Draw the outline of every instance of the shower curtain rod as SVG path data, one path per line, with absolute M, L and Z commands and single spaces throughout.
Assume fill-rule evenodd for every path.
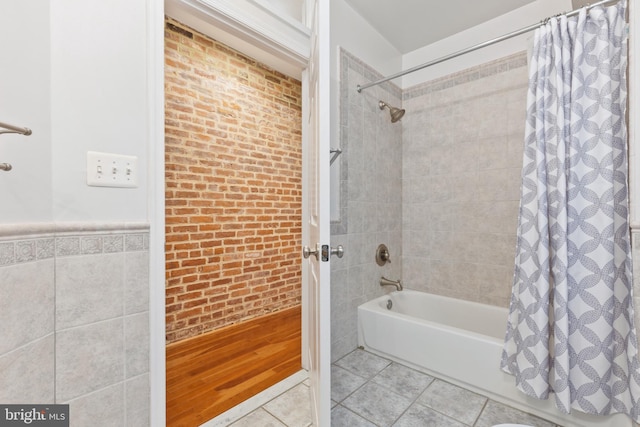
M 411 68 L 369 83 L 357 86 L 358 93 L 365 89 L 408 74 L 448 60 L 482 48 L 534 30 L 547 22 L 551 17 L 540 22 L 496 38 L 453 53 L 431 61 Z M 603 0 L 583 7 L 588 9 L 610 3 L 616 2 L 621 0 Z M 565 13 L 555 15 L 555 17 L 564 16 L 569 17 L 578 14 L 582 8 Z

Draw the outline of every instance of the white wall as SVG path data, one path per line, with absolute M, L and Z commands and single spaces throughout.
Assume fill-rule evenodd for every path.
M 50 0 L 0 1 L 0 51 L 2 55 L 0 70 L 0 122 L 30 128 L 34 133 L 29 136 L 10 134 L 0 135 L 0 163 L 10 163 L 14 168 L 9 172 L 0 172 L 0 223 L 31 222 L 50 221 L 52 217 L 51 162 L 50 75 L 49 13 Z
M 89 2 L 82 0 L 58 0 L 51 3 L 51 89 L 53 221 L 106 220 L 147 220 L 147 124 L 146 43 L 147 37 L 146 16 L 146 0 L 116 0 Z M 90 187 L 86 185 L 86 151 L 97 151 L 138 156 L 138 188 L 118 188 Z
M 572 10 L 571 0 L 538 0 L 504 15 L 440 41 L 405 54 L 402 59 L 402 69 L 405 70 L 462 50 L 467 48 L 537 23 L 554 14 Z M 475 51 L 447 61 L 404 76 L 401 81 L 402 88 L 405 89 L 430 80 L 522 51 L 527 49 L 528 41 L 533 33 L 531 32 Z
M 0 135 L 0 161 L 13 164 L 13 171 L 0 173 L 0 224 L 17 223 L 79 221 L 145 221 L 148 217 L 147 163 L 148 159 L 147 72 L 147 30 L 146 1 L 114 0 L 98 2 L 87 2 L 83 0 L 25 0 L 18 2 L 0 2 L 0 47 L 3 57 L 0 73 L 0 121 L 31 128 L 32 136 Z M 130 190 L 86 186 L 86 152 L 92 150 L 139 156 L 139 187 Z
M 337 80 L 338 71 L 337 67 L 338 55 L 338 47 L 342 47 L 381 73 L 386 75 L 400 71 L 402 66 L 402 56 L 394 47 L 375 30 L 343 0 L 331 0 L 331 26 L 332 30 L 331 37 L 332 51 L 331 55 L 332 61 L 332 80 Z
M 331 0 L 331 7 L 331 74 L 332 88 L 331 105 L 337 107 L 332 109 L 331 123 L 334 130 L 332 137 L 332 146 L 339 147 L 338 140 L 339 116 L 338 118 L 339 81 L 340 71 L 339 66 L 339 48 L 343 48 L 376 70 L 385 75 L 397 72 L 402 69 L 402 55 L 385 39 L 375 30 L 343 0 Z
M 13 171 L 0 174 L 0 232 L 5 248 L 2 277 L 13 283 L 0 298 L 12 299 L 33 284 L 47 283 L 52 290 L 67 280 L 58 264 L 55 239 L 84 239 L 94 244 L 73 246 L 65 255 L 77 255 L 76 260 L 90 262 L 86 269 L 74 268 L 73 283 L 94 282 L 92 275 L 116 258 L 125 259 L 128 270 L 132 258 L 115 255 L 119 250 L 104 257 L 94 252 L 103 248 L 101 235 L 82 235 L 86 228 L 114 232 L 113 222 L 121 223 L 120 252 L 149 241 L 149 254 L 142 250 L 136 264 L 136 281 L 141 287 L 135 297 L 137 303 L 145 304 L 145 280 L 151 259 L 149 302 L 151 321 L 151 387 L 135 381 L 140 387 L 135 396 L 145 402 L 138 404 L 129 399 L 137 414 L 148 420 L 147 393 L 151 389 L 151 425 L 164 425 L 164 336 L 163 241 L 162 237 L 164 208 L 146 208 L 151 200 L 156 205 L 163 204 L 149 190 L 148 172 L 151 154 L 159 166 L 152 171 L 161 175 L 152 182 L 162 187 L 162 70 L 163 16 L 162 3 L 154 0 L 116 0 L 87 2 L 80 0 L 23 0 L 0 2 L 0 121 L 33 129 L 32 136 L 0 135 L 0 162 L 12 163 Z M 140 187 L 133 189 L 86 187 L 86 153 L 90 149 L 138 156 Z M 148 326 L 143 315 L 137 316 L 140 326 L 138 363 L 144 360 Z M 43 251 L 12 249 L 27 241 L 35 249 L 33 236 L 43 237 L 48 243 Z M 123 304 L 116 299 L 105 307 L 113 313 L 122 313 Z M 120 399 L 112 395 L 102 402 L 125 403 L 124 387 L 109 389 L 122 391 Z M 122 223 L 151 222 L 152 235 L 146 240 L 147 227 Z M 84 407 L 99 413 L 105 408 L 92 404 Z M 51 307 L 51 292 L 37 298 L 48 300 L 46 306 Z M 109 417 L 123 417 L 123 411 L 110 411 Z M 93 340 L 103 346 L 101 335 L 92 334 Z M 76 293 L 67 301 L 76 302 L 83 297 Z M 131 360 L 116 354 L 117 364 Z M 134 246 L 124 245 L 130 233 Z M 30 358 L 22 358 L 20 365 L 25 367 Z M 138 427 L 146 423 L 127 419 Z M 157 134 L 157 140 L 152 144 L 150 134 Z M 157 101 L 148 102 L 152 91 Z M 71 352 L 83 349 L 76 345 Z M 56 347 L 55 356 L 62 355 Z

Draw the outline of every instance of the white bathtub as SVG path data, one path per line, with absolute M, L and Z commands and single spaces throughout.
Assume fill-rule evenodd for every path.
M 488 396 L 493 399 L 565 426 L 586 427 L 632 427 L 630 419 L 623 415 L 600 417 L 574 412 L 570 415 L 563 414 L 556 409 L 552 400 L 542 401 L 528 397 L 516 389 L 514 379 L 499 368 L 508 310 L 503 308 L 409 290 L 394 292 L 358 306 L 358 344 L 373 353 L 419 367 L 438 377 Z M 386 309 L 390 300 L 392 309 Z

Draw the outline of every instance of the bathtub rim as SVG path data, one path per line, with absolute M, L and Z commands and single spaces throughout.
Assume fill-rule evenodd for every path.
M 422 324 L 427 324 L 437 329 L 444 330 L 457 334 L 465 336 L 470 335 L 479 340 L 486 340 L 498 343 L 502 345 L 504 341 L 504 335 L 506 332 L 506 328 L 508 312 L 507 308 L 466 300 L 462 300 L 447 296 L 409 289 L 399 291 L 395 290 L 361 304 L 356 308 L 374 312 L 379 312 L 390 316 L 399 317 L 413 323 Z M 475 307 L 484 309 L 489 308 L 493 310 L 499 310 L 504 312 L 504 333 L 498 337 L 496 336 L 484 334 L 475 331 L 430 320 L 421 318 L 417 318 L 401 312 L 389 310 L 382 306 L 374 303 L 381 302 L 390 297 L 392 298 L 400 293 L 419 294 L 425 294 L 436 299 L 452 302 L 461 303 L 468 307 Z

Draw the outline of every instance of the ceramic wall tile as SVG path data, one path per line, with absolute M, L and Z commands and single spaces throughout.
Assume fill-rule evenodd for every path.
M 149 251 L 140 251 L 138 252 L 132 252 L 127 254 L 124 260 L 124 313 L 125 315 L 148 311 L 149 309 Z
M 150 426 L 150 401 L 149 397 L 150 391 L 150 382 L 148 373 L 128 380 L 125 383 L 125 417 L 126 421 L 125 425 L 128 427 Z
M 89 426 L 98 425 L 108 427 L 132 426 L 132 424 L 127 424 L 125 417 L 125 398 L 124 383 L 118 383 L 66 402 L 64 403 L 69 403 L 70 425 L 75 426 Z
M 124 256 L 121 252 L 113 254 L 88 255 L 69 257 L 61 257 L 56 260 L 56 328 L 60 330 L 116 317 L 123 315 L 124 271 Z
M 148 387 L 149 356 L 148 289 L 148 233 L 143 225 L 120 226 L 112 224 L 65 224 L 42 224 L 30 230 L 27 226 L 4 237 L 0 245 L 0 270 L 4 279 L 0 285 L 0 323 L 10 326 L 0 345 L 0 400 L 7 403 L 16 402 L 60 403 L 73 400 L 72 424 L 85 425 L 95 424 L 121 426 L 123 422 L 125 366 L 130 377 L 135 390 L 136 409 L 130 411 L 135 426 L 148 425 L 149 392 Z M 125 298 L 127 313 L 135 314 L 125 318 Z
M 117 383 L 123 381 L 125 377 L 125 368 L 123 327 L 123 318 L 114 319 L 61 331 L 56 334 L 56 395 L 58 400 L 64 402 Z
M 51 334 L 54 326 L 54 264 L 52 259 L 39 260 L 41 261 L 15 263 L 9 266 L 0 267 L 2 278 L 0 282 L 0 325 L 4 325 L 2 337 L 0 341 L 0 355 L 4 354 L 30 342 Z
M 33 341 L 12 351 L 0 356 L 0 401 L 4 404 L 45 403 L 54 403 L 54 379 L 55 360 L 54 335 L 50 334 L 42 338 Z
M 340 116 L 341 120 L 340 142 L 344 153 L 340 156 L 341 176 L 340 203 L 340 221 L 331 224 L 332 239 L 339 236 L 344 243 L 349 261 L 332 263 L 331 270 L 348 269 L 349 282 L 344 284 L 351 305 L 354 301 L 362 301 L 374 290 L 379 295 L 384 292 L 375 281 L 382 271 L 375 262 L 375 249 L 379 243 L 401 242 L 402 224 L 402 127 L 400 123 L 391 124 L 388 110 L 381 111 L 377 103 L 382 100 L 393 106 L 401 106 L 401 91 L 396 85 L 389 83 L 358 93 L 351 89 L 357 85 L 378 78 L 379 74 L 354 56 L 343 50 L 340 54 L 341 68 Z M 332 317 L 332 360 L 340 357 L 345 351 L 338 351 L 336 345 L 343 349 L 356 346 L 356 334 L 342 327 L 355 318 L 355 312 L 335 311 Z M 396 250 L 396 265 L 401 272 L 401 250 Z M 385 242 L 377 240 L 381 238 L 390 239 Z
M 130 378 L 149 372 L 150 337 L 148 312 L 144 312 L 124 317 L 124 334 L 125 356 L 125 378 Z
M 406 89 L 403 94 L 403 105 L 413 113 L 403 127 L 403 237 L 403 277 L 419 281 L 416 269 L 423 265 L 431 265 L 429 284 L 424 287 L 435 292 L 498 305 L 504 305 L 503 290 L 510 284 L 499 282 L 490 284 L 487 276 L 481 282 L 450 277 L 455 270 L 460 277 L 460 270 L 450 266 L 461 264 L 476 265 L 476 271 L 482 271 L 495 264 L 501 266 L 513 263 L 515 232 L 520 179 L 518 174 L 522 163 L 522 138 L 524 127 L 524 109 L 527 87 L 526 54 L 520 53 Z M 421 145 L 431 153 L 432 159 L 426 174 L 421 180 L 413 178 L 420 172 L 412 169 L 420 166 L 414 158 Z M 415 203 L 430 211 L 432 235 L 424 232 L 424 222 L 416 211 Z M 411 252 L 420 237 L 430 241 L 429 251 Z M 497 280 L 504 280 L 503 276 L 492 275 Z

